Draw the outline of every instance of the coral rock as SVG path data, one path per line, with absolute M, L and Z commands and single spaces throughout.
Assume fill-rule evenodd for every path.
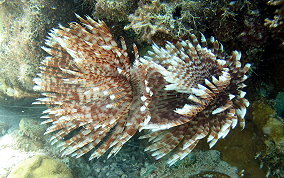
M 14 168 L 8 176 L 8 178 L 26 178 L 30 177 L 51 178 L 72 178 L 71 170 L 63 163 L 50 157 L 42 155 L 37 155 L 24 161 L 20 164 Z

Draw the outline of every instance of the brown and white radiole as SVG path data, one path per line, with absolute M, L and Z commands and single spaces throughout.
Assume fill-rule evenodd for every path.
M 116 154 L 121 148 L 137 131 L 146 130 L 150 132 L 140 137 L 149 139 L 150 144 L 146 149 L 157 159 L 171 153 L 168 163 L 171 165 L 182 159 L 191 152 L 201 138 L 206 137 L 211 148 L 220 138 L 225 138 L 231 128 L 235 127 L 238 121 L 243 128 L 245 124 L 244 118 L 249 102 L 244 98 L 245 92 L 241 90 L 246 86 L 242 83 L 247 79 L 246 74 L 250 67 L 249 63 L 242 67 L 240 60 L 241 56 L 240 52 L 235 51 L 229 56 L 224 55 L 223 46 L 212 37 L 208 42 L 202 34 L 200 43 L 195 35 L 191 34 L 189 40 L 179 41 L 175 44 L 168 42 L 163 48 L 154 44 L 148 56 L 140 57 L 134 44 L 135 59 L 132 65 L 123 38 L 120 45 L 115 42 L 109 29 L 103 21 L 95 21 L 87 16 L 85 20 L 77 15 L 82 24 L 72 22 L 68 28 L 61 26 L 57 29 L 52 29 L 43 49 L 50 55 L 42 62 L 41 73 L 34 80 L 36 84 L 34 89 L 41 92 L 44 97 L 36 100 L 35 104 L 46 104 L 50 106 L 42 117 L 46 119 L 43 123 L 52 123 L 45 133 L 55 132 L 51 139 L 52 143 L 62 140 L 60 144 L 63 155 L 70 155 L 79 157 L 93 150 L 90 159 L 99 157 L 109 150 L 109 156 Z

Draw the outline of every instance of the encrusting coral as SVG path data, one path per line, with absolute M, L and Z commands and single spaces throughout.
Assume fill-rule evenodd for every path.
M 167 164 L 171 165 L 187 156 L 200 140 L 207 136 L 211 147 L 221 138 L 225 137 L 231 129 L 235 127 L 239 121 L 242 128 L 246 125 L 244 118 L 249 102 L 244 98 L 245 94 L 242 90 L 245 86 L 244 82 L 247 78 L 246 74 L 250 67 L 249 63 L 242 67 L 240 60 L 241 56 L 240 52 L 234 51 L 231 56 L 225 56 L 222 45 L 212 37 L 208 42 L 202 34 L 200 43 L 195 35 L 191 34 L 190 40 L 179 41 L 175 44 L 168 42 L 164 48 L 153 45 L 153 52 L 149 50 L 149 56 L 140 57 L 134 44 L 135 59 L 132 65 L 126 49 L 126 44 L 122 38 L 120 47 L 114 40 L 106 24 L 101 21 L 97 22 L 87 16 L 85 20 L 77 15 L 84 27 L 75 22 L 71 23 L 69 28 L 61 26 L 57 29 L 52 30 L 46 42 L 47 47 L 42 47 L 49 55 L 42 63 L 41 71 L 38 78 L 33 79 L 37 85 L 33 89 L 41 91 L 45 98 L 39 98 L 35 104 L 47 104 L 53 107 L 43 112 L 49 114 L 42 117 L 48 119 L 42 123 L 52 123 L 45 133 L 57 132 L 51 139 L 53 144 L 62 139 L 66 140 L 60 145 L 64 154 L 79 157 L 92 150 L 91 159 L 99 157 L 109 150 L 109 156 L 116 154 L 127 141 L 138 131 L 146 129 L 151 132 L 140 138 L 149 138 L 151 145 L 145 149 L 153 152 L 153 156 L 158 159 L 172 152 L 172 155 Z

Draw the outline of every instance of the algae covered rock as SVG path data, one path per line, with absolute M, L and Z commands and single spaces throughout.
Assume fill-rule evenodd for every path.
M 66 1 L 56 0 L 51 1 L 49 0 L 8 0 L 4 1 L 0 1 L 0 64 L 1 68 L 0 73 L 0 98 L 4 99 L 9 96 L 16 98 L 32 97 L 37 94 L 32 90 L 34 84 L 32 80 L 34 77 L 41 60 L 43 59 L 45 55 L 43 51 L 40 47 L 44 44 L 44 40 L 48 30 L 58 24 L 70 21 L 74 15 L 72 9 L 72 3 Z
M 260 164 L 260 168 L 266 169 L 266 178 L 272 175 L 280 177 L 284 174 L 284 162 L 283 158 L 284 154 L 284 124 L 281 119 L 277 115 L 275 108 L 267 101 L 263 99 L 260 100 L 256 101 L 252 104 L 252 115 L 253 121 L 256 125 L 258 129 L 262 131 L 265 136 L 263 137 L 265 146 L 266 144 L 266 149 L 258 153 L 255 158 L 259 160 Z
M 275 114 L 276 116 L 276 112 L 273 107 L 268 104 L 265 100 L 257 100 L 259 101 L 255 101 L 252 105 L 252 118 L 254 123 L 256 124 L 259 129 L 259 130 L 263 130 L 262 129 L 266 123 L 269 118 L 274 116 Z
M 201 32 L 205 28 L 204 24 L 212 18 L 216 9 L 210 4 L 205 2 L 199 1 L 178 0 L 176 1 L 166 1 L 155 0 L 151 1 L 146 1 L 140 4 L 133 14 L 130 14 L 128 17 L 130 24 L 125 26 L 125 30 L 133 29 L 141 41 L 146 41 L 150 44 L 152 40 L 156 43 L 163 44 L 167 40 L 171 40 L 182 37 L 188 35 L 189 30 L 196 29 L 198 28 Z
M 263 128 L 263 133 L 264 133 L 270 136 L 273 140 L 275 144 L 279 146 L 283 149 L 284 149 L 284 123 L 281 121 L 275 118 L 272 117 L 268 119 L 265 126 Z
M 40 121 L 38 120 L 27 118 L 23 118 L 22 120 L 21 118 L 19 125 L 19 129 L 21 134 L 27 136 L 32 139 L 35 140 L 37 140 L 43 138 L 44 133 L 47 127 L 43 125 L 40 125 Z
M 134 8 L 135 10 L 135 4 L 138 2 L 131 0 L 97 0 L 95 4 L 94 2 L 95 10 L 93 16 L 98 18 L 101 19 L 112 20 L 110 21 L 120 22 L 127 21 L 127 18 L 131 11 L 132 12 Z
M 281 120 L 281 119 L 277 117 L 277 113 L 275 109 L 264 100 L 261 100 L 254 102 L 252 106 L 253 109 L 252 114 L 254 123 L 256 124 L 259 130 L 262 130 L 262 132 L 271 138 L 277 146 L 280 146 L 283 150 L 284 146 L 284 124 Z
M 63 163 L 59 161 L 48 156 L 42 155 L 37 155 L 24 161 L 13 169 L 9 175 L 8 178 L 71 178 L 73 177 L 70 169 Z
M 19 125 L 19 129 L 16 139 L 17 137 L 17 144 L 18 148 L 19 148 L 26 151 L 36 151 L 40 149 L 43 149 L 47 139 L 49 139 L 49 136 L 45 135 L 44 136 L 45 129 L 46 131 L 47 126 L 43 125 L 40 125 L 40 120 L 33 119 L 29 118 L 22 118 L 20 121 Z

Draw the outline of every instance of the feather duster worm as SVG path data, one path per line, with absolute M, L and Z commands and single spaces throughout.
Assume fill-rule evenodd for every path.
M 151 131 L 140 138 L 149 138 L 151 145 L 145 149 L 153 152 L 153 156 L 158 159 L 172 152 L 172 155 L 168 162 L 171 165 L 187 156 L 200 140 L 208 135 L 208 141 L 211 147 L 221 138 L 225 137 L 232 127 L 233 129 L 240 120 L 240 125 L 244 127 L 244 116 L 249 103 L 244 97 L 245 93 L 241 89 L 246 86 L 242 83 L 247 79 L 246 74 L 249 68 L 249 64 L 242 67 L 240 61 L 241 54 L 235 50 L 230 57 L 225 57 L 222 45 L 212 37 L 209 43 L 212 47 L 207 47 L 207 41 L 203 35 L 200 45 L 195 35 L 191 35 L 191 40 L 177 42 L 176 44 L 169 43 L 163 48 L 153 45 L 153 52 L 149 50 L 149 56 L 139 57 L 137 48 L 134 44 L 135 60 L 131 66 L 124 39 L 121 40 L 121 48 L 114 40 L 106 24 L 100 21 L 96 22 L 88 16 L 85 20 L 77 15 L 84 27 L 75 22 L 71 23 L 69 28 L 61 26 L 51 31 L 43 49 L 50 54 L 42 63 L 41 71 L 38 78 L 34 79 L 36 85 L 34 89 L 42 92 L 45 97 L 39 99 L 34 104 L 46 104 L 52 106 L 45 111 L 46 115 L 42 117 L 47 119 L 42 123 L 52 123 L 45 133 L 57 132 L 51 139 L 52 143 L 64 140 L 60 145 L 64 154 L 79 157 L 94 149 L 89 159 L 98 158 L 110 149 L 109 156 L 116 154 L 125 143 L 139 130 L 146 129 Z
M 145 81 L 146 74 L 144 68 L 136 61 L 131 67 L 124 40 L 121 41 L 122 49 L 118 47 L 105 23 L 100 21 L 96 22 L 88 16 L 86 20 L 78 16 L 80 20 L 86 28 L 77 23 L 71 23 L 69 28 L 60 26 L 60 29 L 53 29 L 49 34 L 46 44 L 50 48 L 42 47 L 46 52 L 50 54 L 42 63 L 41 72 L 34 80 L 37 85 L 33 88 L 36 90 L 44 91 L 45 98 L 39 98 L 35 104 L 45 104 L 54 106 L 43 112 L 49 114 L 42 117 L 48 119 L 42 123 L 52 123 L 45 133 L 57 132 L 51 139 L 53 143 L 66 138 L 70 133 L 76 130 L 72 137 L 66 140 L 61 144 L 63 155 L 70 155 L 79 157 L 92 150 L 95 149 L 89 159 L 99 157 L 105 153 L 108 149 L 112 148 L 109 156 L 118 152 L 125 142 L 127 142 L 149 119 L 149 113 L 146 105 L 151 91 L 146 90 Z
M 244 97 L 246 93 L 240 90 L 246 86 L 243 83 L 247 78 L 246 74 L 250 67 L 250 63 L 242 67 L 240 62 L 241 54 L 235 50 L 230 57 L 224 57 L 223 46 L 212 37 L 209 42 L 212 47 L 208 48 L 207 41 L 202 34 L 201 45 L 200 45 L 195 35 L 191 35 L 191 40 L 181 41 L 174 45 L 168 42 L 164 48 L 153 45 L 153 52 L 149 51 L 149 56 L 140 59 L 141 62 L 157 70 L 163 80 L 162 85 L 157 89 L 155 85 L 149 86 L 153 93 L 151 104 L 149 107 L 151 112 L 151 121 L 142 129 L 151 129 L 152 132 L 140 138 L 148 138 L 152 144 L 145 149 L 151 151 L 153 156 L 158 159 L 173 151 L 172 156 L 168 159 L 168 164 L 171 165 L 187 156 L 197 144 L 199 140 L 207 136 L 207 140 L 211 148 L 220 138 L 224 138 L 232 128 L 234 128 L 239 120 L 242 129 L 245 125 L 244 117 L 249 103 Z

